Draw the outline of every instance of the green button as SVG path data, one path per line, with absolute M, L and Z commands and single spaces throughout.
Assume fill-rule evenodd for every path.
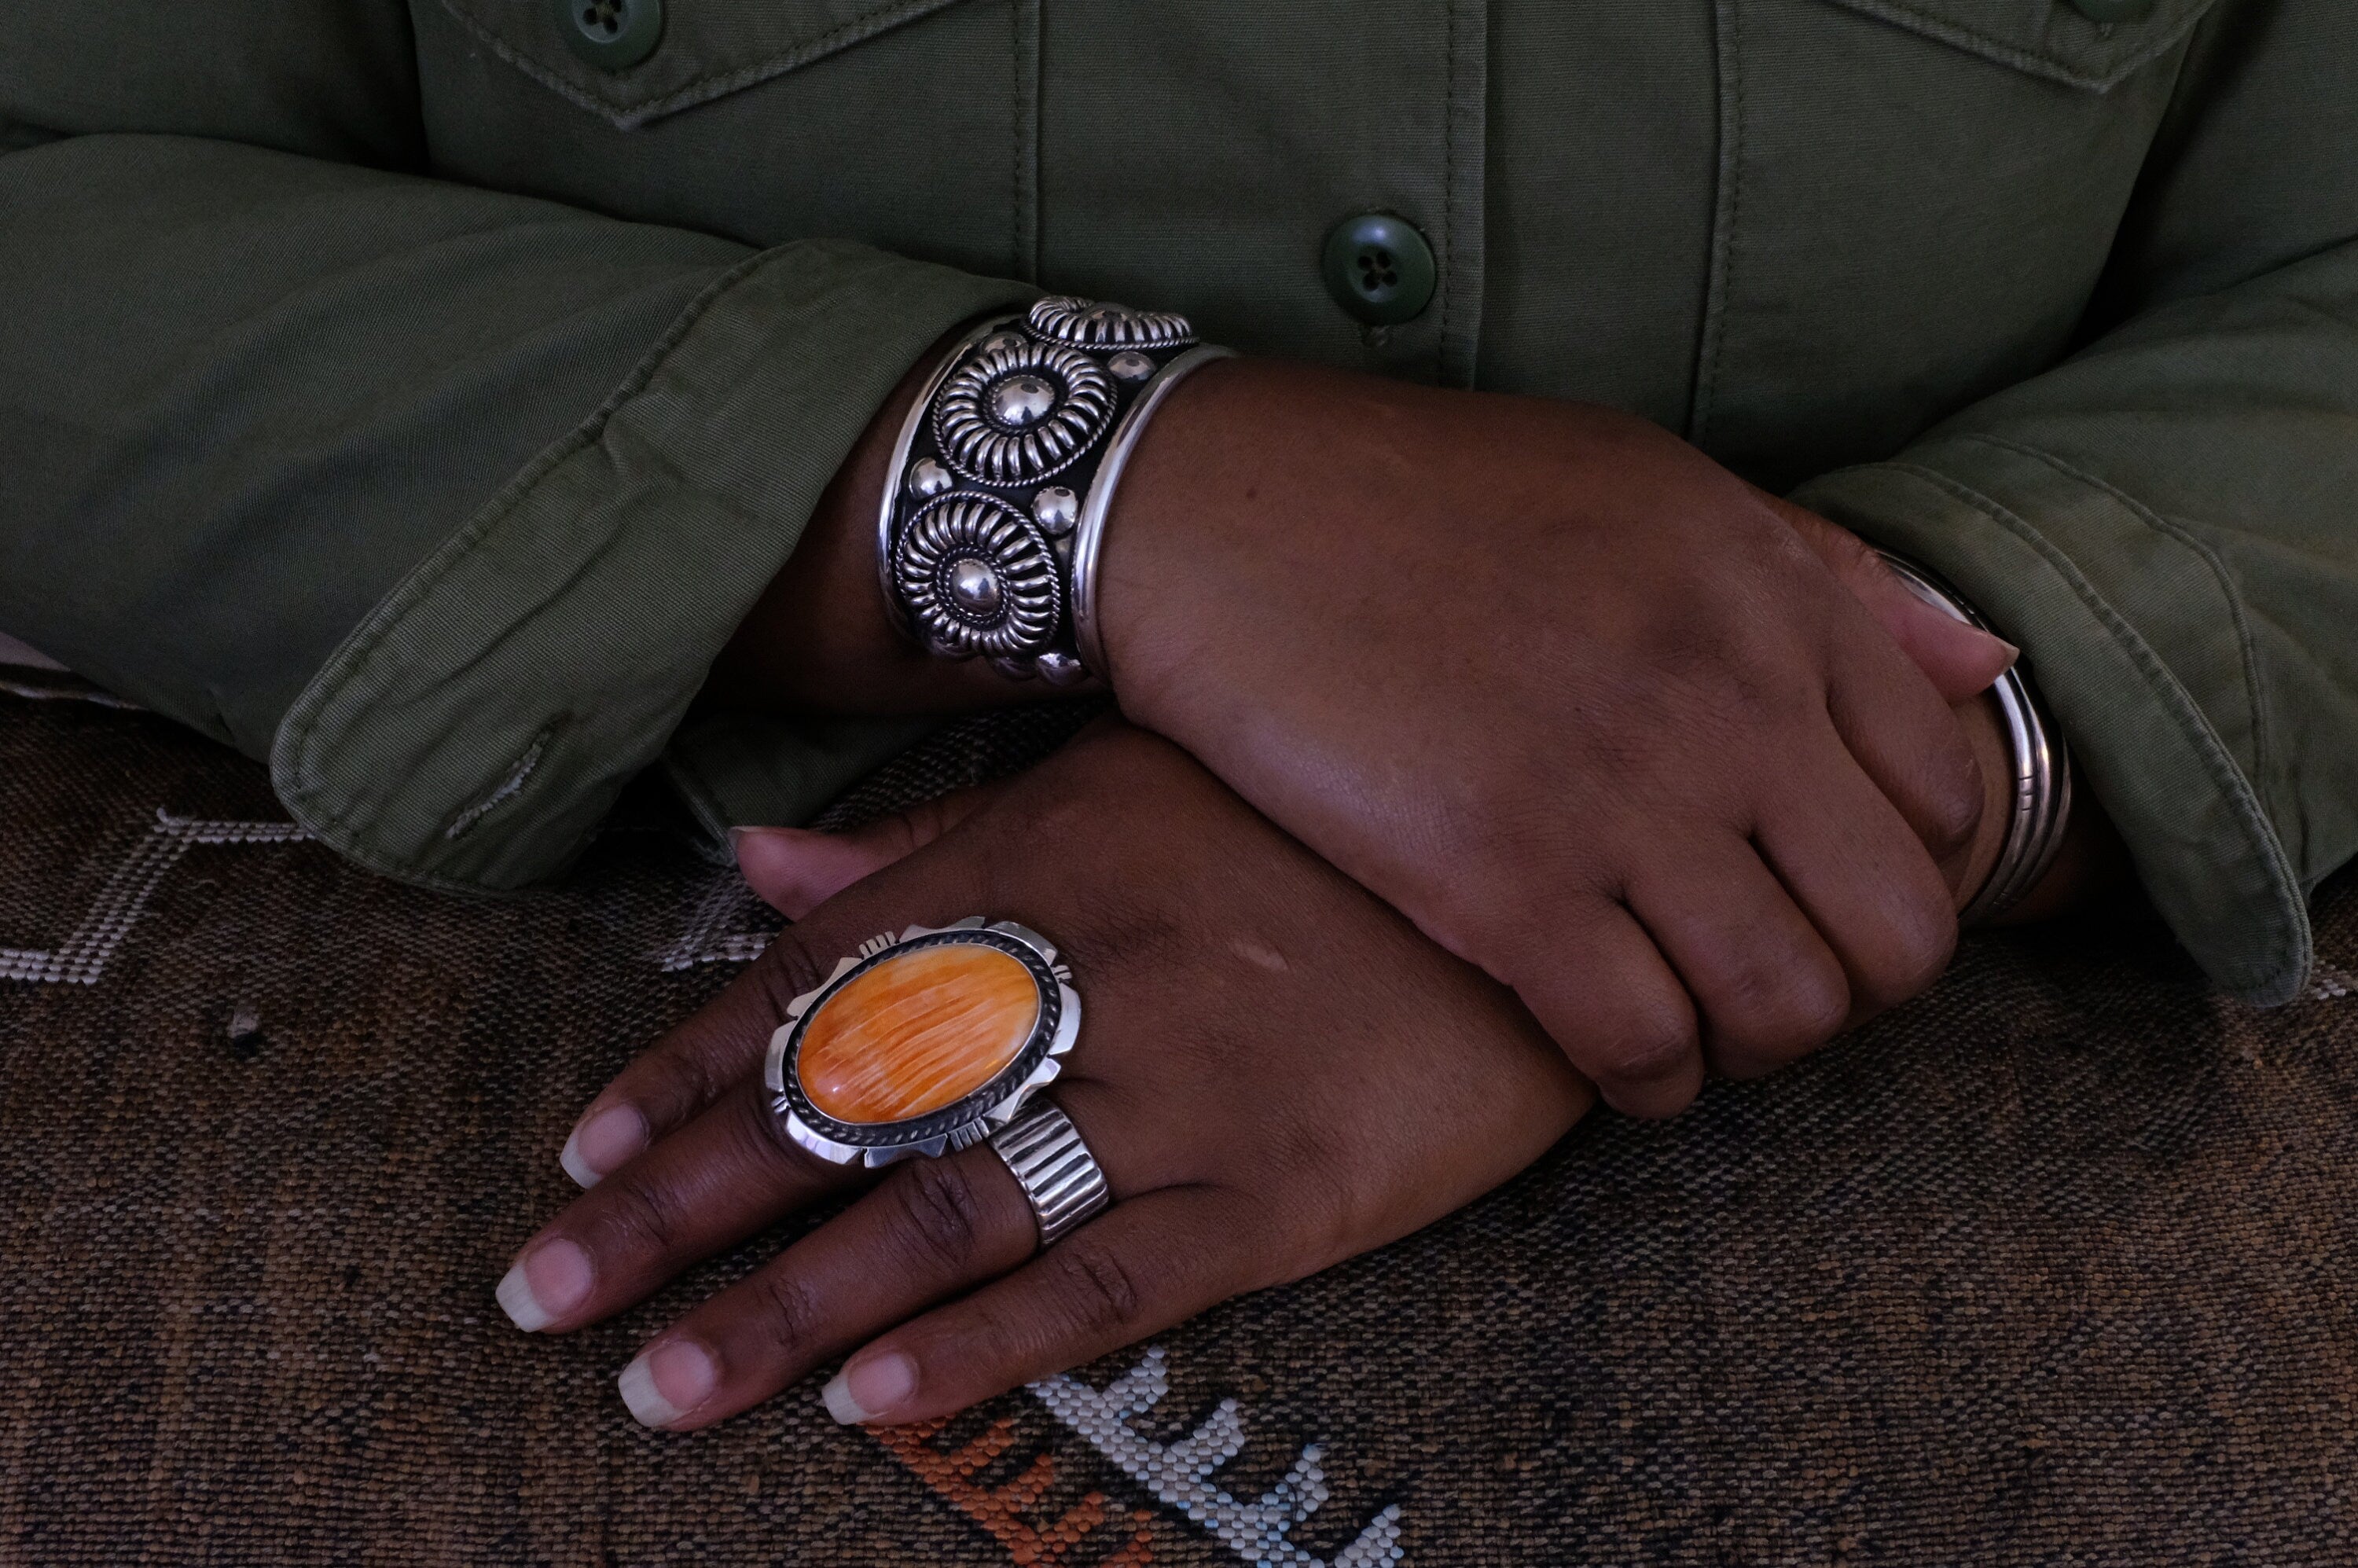
M 560 31 L 576 54 L 599 69 L 617 72 L 640 63 L 654 53 L 661 38 L 665 23 L 663 0 L 554 0 Z
M 2148 16 L 2154 8 L 2155 0 L 2071 0 L 2072 6 L 2092 21 L 2102 24 L 2138 21 Z
M 1404 220 L 1389 214 L 1368 213 L 1344 220 L 1330 232 L 1324 250 L 1323 271 L 1331 294 L 1346 311 L 1368 325 L 1397 325 L 1415 319 L 1429 306 L 1437 287 L 1437 268 L 1432 248 L 1418 230 Z

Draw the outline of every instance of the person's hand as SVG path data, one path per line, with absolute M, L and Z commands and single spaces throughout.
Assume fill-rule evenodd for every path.
M 821 1162 L 792 1142 L 767 1105 L 760 1063 L 786 1005 L 870 935 L 979 914 L 1027 924 L 1060 946 L 1083 1000 L 1081 1037 L 1046 1096 L 1071 1116 L 1109 1175 L 1115 1206 L 1036 1258 L 1036 1226 L 1018 1184 L 988 1145 L 892 1167 L 846 1211 L 656 1336 L 621 1379 L 633 1413 L 654 1426 L 697 1428 L 747 1408 L 863 1345 L 827 1393 L 839 1419 L 903 1422 L 937 1416 L 1127 1345 L 1238 1293 L 1301 1277 L 1443 1217 L 1528 1165 L 1579 1119 L 1593 1096 L 1507 990 L 1421 937 L 1401 917 L 1265 822 L 1168 742 L 1108 721 L 1018 780 L 854 838 L 862 857 L 784 884 L 748 843 L 747 866 L 790 909 L 861 872 L 875 871 L 813 911 L 710 1005 L 629 1066 L 587 1109 L 565 1152 L 566 1167 L 592 1187 L 524 1248 L 499 1296 L 520 1327 L 570 1331 L 637 1303 L 687 1266 L 802 1209 L 870 1184 L 871 1173 Z
M 1710 1065 L 1734 1076 L 1764 1073 L 1921 989 L 1946 967 L 1984 803 L 1984 778 L 1950 703 L 1996 678 L 2012 650 L 1980 633 L 1939 632 L 1864 546 L 1829 524 L 1764 496 L 1651 423 L 1595 407 L 1425 388 L 1275 362 L 1228 361 L 1185 382 L 1145 432 L 1109 520 L 1099 590 L 1111 683 L 1127 716 L 1177 741 L 1281 826 L 1514 990 L 1610 1103 L 1637 1114 L 1669 1114 L 1691 1100 Z

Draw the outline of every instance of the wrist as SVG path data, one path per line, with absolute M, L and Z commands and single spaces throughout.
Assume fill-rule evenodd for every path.
M 933 658 L 896 627 L 878 583 L 876 524 L 898 434 L 943 354 L 965 332 L 962 328 L 937 342 L 912 366 L 838 469 L 788 560 L 761 594 L 709 673 L 701 700 L 710 706 L 827 715 L 975 712 L 1035 697 L 977 663 Z

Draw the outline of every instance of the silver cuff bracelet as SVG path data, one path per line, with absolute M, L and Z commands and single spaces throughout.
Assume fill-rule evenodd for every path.
M 1999 706 L 2013 763 L 2012 813 L 2000 855 L 1982 888 L 1959 915 L 1961 925 L 1983 925 L 2002 915 L 2035 886 L 2050 868 L 2062 843 L 2071 807 L 2071 760 L 2064 738 L 2018 662 L 1992 687 L 1991 694 Z M 1955 620 L 1991 632 L 1987 622 L 1951 588 L 1924 567 L 1887 551 L 1877 552 L 1918 598 Z
M 1161 400 L 1195 368 L 1232 351 L 1197 344 L 1192 325 L 1178 316 L 1052 296 L 1024 313 L 984 322 L 964 336 L 938 365 L 907 417 L 895 445 L 879 518 L 879 573 L 886 602 L 903 631 L 940 657 L 984 657 L 1003 675 L 1067 686 L 1108 673 L 1098 618 L 1096 578 L 1105 519 L 1130 454 Z

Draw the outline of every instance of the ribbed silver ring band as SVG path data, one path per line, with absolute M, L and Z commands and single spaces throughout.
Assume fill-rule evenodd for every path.
M 1038 1223 L 1043 1249 L 1109 1205 L 1110 1194 L 1102 1171 L 1072 1122 L 1057 1107 L 1044 1101 L 990 1137 L 990 1142 L 1024 1190 Z

